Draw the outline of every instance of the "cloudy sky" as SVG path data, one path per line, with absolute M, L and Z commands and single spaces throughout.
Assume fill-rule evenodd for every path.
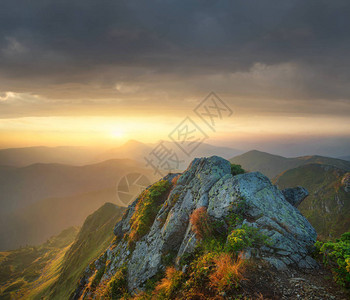
M 186 1 L 155 0 L 151 1 L 81 0 L 2 0 L 0 14 L 0 147 L 43 145 L 86 145 L 95 144 L 115 145 L 132 138 L 148 141 L 162 139 L 188 115 L 197 122 L 193 109 L 213 90 L 233 111 L 232 116 L 221 119 L 214 133 L 202 124 L 203 130 L 209 130 L 212 142 L 243 149 L 254 148 L 278 152 L 294 148 L 288 155 L 296 155 L 312 151 L 319 154 L 350 155 L 350 5 L 349 1 L 298 0 Z

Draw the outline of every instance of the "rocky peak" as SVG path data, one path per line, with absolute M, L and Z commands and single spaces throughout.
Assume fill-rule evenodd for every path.
M 194 159 L 185 172 L 181 174 L 170 174 L 161 180 L 158 184 L 165 182 L 171 184 L 170 190 L 160 198 L 161 202 L 154 206 L 156 210 L 148 217 L 149 227 L 142 231 L 142 235 L 130 242 L 130 238 L 136 228 L 137 216 L 148 193 L 152 193 L 152 186 L 130 205 L 123 218 L 115 227 L 114 231 L 116 239 L 103 256 L 105 272 L 101 279 L 102 282 L 113 276 L 122 266 L 126 267 L 126 275 L 127 285 L 130 292 L 142 289 L 146 281 L 165 268 L 164 257 L 170 253 L 174 253 L 177 264 L 185 254 L 193 252 L 198 242 L 189 220 L 190 215 L 196 208 L 205 207 L 210 217 L 225 223 L 226 217 L 234 213 L 241 214 L 243 222 L 236 226 L 248 226 L 256 228 L 269 239 L 269 243 L 258 249 L 249 249 L 249 255 L 254 255 L 270 263 L 278 269 L 284 269 L 291 265 L 301 268 L 317 268 L 316 262 L 309 256 L 309 252 L 316 240 L 316 232 L 295 206 L 307 192 L 299 187 L 297 191 L 283 192 L 273 185 L 267 177 L 258 172 L 247 173 L 235 176 L 231 175 L 231 167 L 229 161 L 216 156 L 207 158 Z M 82 278 L 81 283 L 74 296 L 78 298 L 83 294 L 92 293 L 85 287 L 92 273 L 86 272 Z M 101 258 L 95 262 L 96 269 L 101 267 Z

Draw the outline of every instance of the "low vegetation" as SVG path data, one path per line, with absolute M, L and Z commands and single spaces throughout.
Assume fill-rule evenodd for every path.
M 117 271 L 108 283 L 106 288 L 103 293 L 101 298 L 104 299 L 120 299 L 125 296 L 127 299 L 128 295 L 126 278 L 126 274 L 127 270 L 126 267 L 121 267 L 121 268 L 117 270 Z
M 348 232 L 343 234 L 340 238 L 333 241 L 324 242 L 318 241 L 315 246 L 318 254 L 322 257 L 323 263 L 330 268 L 331 268 L 333 275 L 335 281 L 342 286 L 349 289 L 350 287 L 350 232 Z
M 231 173 L 233 176 L 245 173 L 246 171 L 240 166 L 242 165 L 234 164 L 231 163 Z
M 245 278 L 245 274 L 248 264 L 243 258 L 242 252 L 246 251 L 249 248 L 258 247 L 267 242 L 266 237 L 259 233 L 258 229 L 247 226 L 242 226 L 242 218 L 239 218 L 237 214 L 232 213 L 223 223 L 213 219 L 209 216 L 205 207 L 201 207 L 193 211 L 190 217 L 190 222 L 193 230 L 199 243 L 194 252 L 183 256 L 180 262 L 180 266 L 175 268 L 174 264 L 168 266 L 163 277 L 155 282 L 152 279 L 152 284 L 146 283 L 146 291 L 138 294 L 134 299 L 207 299 L 225 295 L 235 298 L 240 296 L 241 283 Z M 244 200 L 242 199 L 238 210 L 244 208 Z
M 193 212 L 190 217 L 190 224 L 191 222 L 193 232 L 196 234 L 197 239 L 203 239 L 203 238 L 211 235 L 212 233 L 212 228 L 210 220 L 205 207 L 200 207 Z
M 93 260 L 99 257 L 112 241 L 113 237 L 113 229 L 116 223 L 120 218 L 124 209 L 118 207 L 111 203 L 107 203 L 87 218 L 78 234 L 78 228 L 72 228 L 65 230 L 59 235 L 48 240 L 45 244 L 35 247 L 27 247 L 12 251 L 4 252 L 0 252 L 0 299 L 68 299 L 76 287 L 77 282 L 83 271 L 89 264 Z M 92 283 L 94 287 L 98 285 L 104 273 L 103 266 L 96 271 Z M 95 271 L 95 264 L 90 264 L 90 270 Z
M 170 190 L 171 184 L 168 180 L 160 180 L 154 184 L 148 189 L 142 192 L 136 205 L 135 211 L 130 221 L 131 227 L 131 231 L 128 238 L 130 244 L 132 244 L 147 234 L 162 204 Z
M 36 293 L 40 293 L 42 288 L 48 283 L 57 278 L 59 272 L 59 268 L 64 256 L 70 245 L 74 240 L 78 232 L 78 228 L 72 227 L 64 231 L 59 235 L 51 238 L 45 243 L 39 246 L 28 246 L 16 250 L 4 252 L 0 252 L 0 299 L 16 299 L 29 297 L 34 298 Z

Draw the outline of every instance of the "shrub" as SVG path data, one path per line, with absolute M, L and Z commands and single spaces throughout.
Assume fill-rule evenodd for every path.
M 240 174 L 242 174 L 246 172 L 241 166 L 242 165 L 232 164 L 231 165 L 231 174 L 234 176 Z
M 211 252 L 200 255 L 191 264 L 191 269 L 190 278 L 187 284 L 193 288 L 197 288 L 197 289 L 202 287 L 205 286 L 208 281 L 208 278 L 214 266 L 214 259 L 216 255 L 215 253 Z
M 190 269 L 187 273 L 186 282 L 182 287 L 182 291 L 186 298 L 203 299 L 210 298 L 209 295 L 217 295 L 222 292 L 233 292 L 240 286 L 240 282 L 244 279 L 243 275 L 245 270 L 245 263 L 241 258 L 233 259 L 232 254 L 224 252 L 216 253 L 212 252 L 208 252 L 199 255 L 190 265 Z
M 119 299 L 124 296 L 128 293 L 127 287 L 126 272 L 126 267 L 121 267 L 114 275 L 109 282 L 105 291 L 102 297 L 104 299 Z
M 131 231 L 129 235 L 129 243 L 135 242 L 147 234 L 160 208 L 160 206 L 171 186 L 169 182 L 165 180 L 161 180 L 154 184 L 148 189 L 143 192 L 140 196 L 133 215 L 130 220 L 131 227 Z
M 179 289 L 182 284 L 183 277 L 183 273 L 182 272 L 175 269 L 175 267 L 168 267 L 166 270 L 166 275 L 156 287 L 155 290 L 155 294 L 157 295 L 157 299 L 173 299 L 175 294 Z
M 226 253 L 222 253 L 214 258 L 215 269 L 213 273 L 209 275 L 210 283 L 211 287 L 215 288 L 219 292 L 227 291 L 233 289 L 231 287 L 238 288 L 241 281 L 244 280 L 245 262 L 239 257 L 234 260 L 230 254 Z
M 181 176 L 183 174 L 180 174 L 178 175 L 172 179 L 172 185 L 175 186 L 176 185 L 178 180 Z
M 197 239 L 202 239 L 211 235 L 212 233 L 212 229 L 210 219 L 207 213 L 206 207 L 201 207 L 194 210 L 190 217 L 190 222 L 192 226 L 192 229 L 196 235 Z
M 243 225 L 242 228 L 236 229 L 234 230 L 228 235 L 227 240 L 227 246 L 228 250 L 236 253 L 248 248 L 253 247 L 259 247 L 263 245 L 267 242 L 267 237 L 259 232 L 259 229 L 245 225 Z
M 350 288 L 350 232 L 348 232 L 343 234 L 340 238 L 335 241 L 324 242 L 318 241 L 315 245 L 318 253 L 322 256 L 324 264 L 332 269 L 333 276 L 335 281 L 343 287 Z

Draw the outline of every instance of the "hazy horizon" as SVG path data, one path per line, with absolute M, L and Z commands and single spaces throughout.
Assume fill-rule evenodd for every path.
M 168 134 L 188 116 L 208 135 L 207 141 L 212 144 L 237 148 L 243 151 L 257 149 L 287 156 L 314 154 L 337 156 L 349 155 L 350 143 L 350 61 L 347 50 L 350 44 L 349 25 L 349 7 L 344 1 L 319 1 L 315 3 L 296 0 L 291 2 L 223 1 L 218 3 L 189 1 L 181 3 L 171 1 L 142 3 L 136 1 L 120 2 L 101 1 L 98 5 L 90 1 L 78 1 L 73 5 L 67 1 L 23 2 L 19 5 L 11 1 L 4 1 L 0 29 L 0 148 L 38 146 L 92 146 L 115 147 L 132 138 L 148 143 L 168 139 Z M 212 90 L 232 112 L 215 121 L 215 131 L 202 121 L 194 111 Z
M 215 144 L 215 139 L 209 139 L 205 144 L 218 147 L 230 148 L 243 153 L 254 150 L 265 152 L 286 157 L 293 157 L 313 155 L 329 156 L 330 157 L 338 158 L 350 156 L 348 149 L 350 149 L 350 142 L 341 137 L 331 137 L 327 139 L 316 137 L 305 137 L 303 138 L 299 137 L 300 140 L 280 139 L 280 143 L 275 142 L 275 144 L 271 145 L 271 141 L 262 141 L 259 139 L 255 139 L 250 142 L 244 141 L 237 142 L 237 141 L 219 141 Z M 79 148 L 83 151 L 86 150 L 94 151 L 97 153 L 102 153 L 109 150 L 124 146 L 133 141 L 152 146 L 156 146 L 161 140 L 156 140 L 153 142 L 149 142 L 133 139 L 107 145 L 46 145 L 42 144 L 26 146 L 8 147 L 0 148 L 0 150 L 22 149 L 29 148 L 38 148 L 42 147 L 46 148 Z M 342 144 L 342 148 L 338 146 Z M 233 154 L 232 157 L 236 155 Z

